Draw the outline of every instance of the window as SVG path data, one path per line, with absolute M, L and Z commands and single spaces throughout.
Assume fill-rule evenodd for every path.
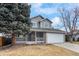
M 48 24 L 45 24 L 45 28 L 49 27 L 48 26 Z
M 35 26 L 35 23 L 32 23 L 32 26 Z
M 38 26 L 40 29 L 40 22 L 38 22 Z
M 48 23 L 46 24 L 45 22 L 45 28 L 50 28 L 50 24 Z
M 38 32 L 36 33 L 37 41 L 44 41 L 44 33 L 42 32 Z
M 43 32 L 37 32 L 36 35 L 37 33 L 37 37 L 39 37 L 43 38 Z

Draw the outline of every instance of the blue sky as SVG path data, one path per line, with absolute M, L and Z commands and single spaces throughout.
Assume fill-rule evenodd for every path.
M 50 19 L 53 23 L 52 22 L 52 27 L 59 29 L 64 30 L 64 27 L 59 17 L 60 15 L 58 11 L 60 8 L 63 8 L 71 10 L 73 8 L 79 6 L 79 4 L 73 3 L 68 3 L 70 4 L 66 3 L 31 3 L 31 12 L 30 17 L 35 17 L 33 16 L 41 15 L 46 18 Z

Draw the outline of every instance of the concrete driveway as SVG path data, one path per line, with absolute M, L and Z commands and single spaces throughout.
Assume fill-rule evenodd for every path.
M 66 43 L 54 44 L 54 45 L 64 48 L 71 50 L 75 52 L 79 53 L 79 45 L 75 44 L 73 44 L 68 42 Z

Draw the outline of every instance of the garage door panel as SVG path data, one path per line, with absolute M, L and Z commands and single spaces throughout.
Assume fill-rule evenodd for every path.
M 47 42 L 48 43 L 60 43 L 65 41 L 64 38 L 64 34 L 58 34 L 52 33 L 48 33 L 46 34 Z

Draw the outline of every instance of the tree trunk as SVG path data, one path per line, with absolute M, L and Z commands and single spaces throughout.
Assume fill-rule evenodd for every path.
M 26 43 L 28 36 L 26 33 L 24 36 L 24 39 L 25 43 L 24 43 L 26 46 Z
M 24 45 L 26 45 L 26 35 L 24 35 L 24 41 L 25 41 Z
M 74 39 L 76 43 L 77 41 L 76 35 L 75 34 Z
M 72 43 L 73 42 L 73 38 L 71 34 L 69 37 L 70 42 Z
M 12 34 L 12 45 L 15 45 L 16 41 L 16 37 L 15 34 Z

